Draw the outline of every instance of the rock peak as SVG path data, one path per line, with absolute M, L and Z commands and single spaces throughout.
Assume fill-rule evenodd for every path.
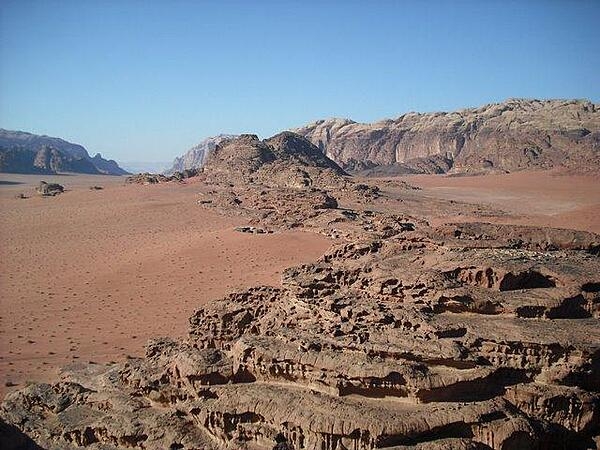
M 246 134 L 235 138 L 222 141 L 207 159 L 204 168 L 205 175 L 214 179 L 220 178 L 235 182 L 283 183 L 284 185 L 307 186 L 312 186 L 315 180 L 326 171 L 332 175 L 339 177 L 345 175 L 344 171 L 336 164 L 324 155 L 320 150 L 304 137 L 292 132 L 283 132 L 263 141 L 259 140 L 257 136 Z

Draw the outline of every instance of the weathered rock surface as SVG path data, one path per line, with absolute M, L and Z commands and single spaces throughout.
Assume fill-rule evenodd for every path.
M 55 183 L 48 183 L 44 181 L 41 181 L 37 189 L 38 193 L 43 196 L 55 196 L 64 192 L 64 188 L 62 185 Z
M 164 183 L 174 181 L 181 181 L 188 178 L 197 176 L 199 172 L 195 169 L 186 169 L 182 172 L 175 172 L 170 175 L 147 173 L 141 173 L 130 176 L 126 178 L 126 183 L 133 184 L 153 184 Z
M 393 211 L 386 193 L 347 177 L 301 138 L 288 134 L 263 141 L 249 135 L 217 145 L 199 178 L 203 182 L 198 206 L 246 218 L 248 230 L 300 228 L 338 237 L 338 243 L 317 261 L 285 270 L 280 287 L 254 287 L 205 304 L 192 315 L 186 340 L 157 339 L 148 343 L 145 357 L 111 365 L 81 364 L 64 369 L 59 382 L 32 385 L 8 395 L 0 408 L 3 429 L 48 449 L 88 448 L 93 449 L 150 448 L 173 449 L 495 449 L 596 449 L 600 433 L 600 265 L 597 234 L 573 231 L 475 223 L 430 227 L 410 205 L 415 191 L 406 185 L 406 201 Z M 309 182 L 297 183 L 296 171 L 305 173 Z M 405 213 L 407 203 L 415 215 Z
M 501 103 L 447 113 L 409 113 L 392 120 L 386 120 L 370 124 L 361 124 L 345 119 L 322 120 L 295 130 L 306 137 L 345 169 L 375 175 L 388 175 L 402 173 L 483 173 L 493 171 L 511 171 L 532 168 L 564 167 L 584 171 L 600 169 L 600 107 L 586 100 L 536 100 L 512 99 Z
M 165 171 L 165 175 L 170 175 L 176 172 L 182 172 L 185 170 L 202 168 L 208 156 L 215 148 L 218 144 L 227 139 L 231 139 L 236 137 L 235 135 L 223 134 L 219 134 L 219 135 L 207 138 L 189 150 L 182 156 L 175 158 L 171 168 Z
M 305 188 L 318 184 L 324 187 L 329 182 L 338 184 L 345 173 L 338 165 L 324 155 L 304 137 L 290 132 L 284 132 L 261 142 L 256 135 L 243 135 L 236 139 L 228 140 L 217 146 L 207 159 L 205 165 L 208 180 L 213 183 L 222 183 L 226 180 L 232 183 L 241 183 L 260 184 L 288 188 Z
M 63 152 L 55 148 L 47 146 L 43 146 L 37 151 L 28 150 L 21 147 L 0 148 L 0 172 L 35 174 L 52 174 L 68 172 L 92 174 L 100 174 L 100 171 L 88 159 L 74 157 Z
M 0 172 L 25 173 L 40 173 L 49 174 L 67 172 L 94 174 L 123 175 L 129 173 L 119 167 L 115 160 L 106 160 L 98 153 L 92 158 L 83 146 L 65 141 L 59 138 L 35 135 L 30 133 L 0 129 Z

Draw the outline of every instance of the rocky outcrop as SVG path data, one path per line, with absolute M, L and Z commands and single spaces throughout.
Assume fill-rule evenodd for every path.
M 127 174 L 114 160 L 106 160 L 98 153 L 92 158 L 83 146 L 65 141 L 59 138 L 40 136 L 23 132 L 0 129 L 0 172 L 25 173 L 35 174 L 39 173 L 50 174 L 68 172 L 94 174 L 122 175 Z
M 61 173 L 68 172 L 92 174 L 99 174 L 101 173 L 91 161 L 85 158 L 78 158 L 70 156 L 59 150 L 48 146 L 44 146 L 36 153 L 33 163 L 34 167 L 44 173 Z
M 71 156 L 55 148 L 47 146 L 44 146 L 36 152 L 22 148 L 0 148 L 0 172 L 32 174 L 52 174 L 68 172 L 92 174 L 101 174 L 93 163 L 86 159 Z
M 305 138 L 290 132 L 284 132 L 262 142 L 256 135 L 242 135 L 235 139 L 227 140 L 217 146 L 207 159 L 203 171 L 204 181 L 209 184 L 225 186 L 262 186 L 287 190 L 292 189 L 287 193 L 293 196 L 299 191 L 310 189 L 313 193 L 346 185 L 345 172 L 335 163 L 325 156 Z M 282 201 L 282 206 L 289 203 Z
M 41 181 L 37 189 L 38 193 L 43 196 L 55 196 L 64 192 L 64 188 L 62 185 L 55 183 L 48 183 L 44 181 Z
M 600 435 L 600 266 L 597 251 L 599 235 L 575 231 L 474 223 L 432 227 L 425 221 L 402 211 L 416 193 L 408 184 L 401 199 L 392 199 L 375 187 L 354 182 L 302 138 L 287 133 L 264 141 L 247 135 L 217 146 L 198 178 L 199 207 L 241 217 L 249 224 L 238 230 L 251 232 L 301 228 L 339 239 L 318 261 L 284 270 L 280 286 L 259 286 L 235 292 L 200 306 L 190 318 L 186 339 L 158 338 L 148 343 L 145 356 L 113 364 L 78 364 L 64 369 L 58 382 L 32 384 L 8 395 L 0 408 L 1 425 L 20 439 L 28 439 L 45 448 L 135 449 L 308 449 L 313 450 L 374 449 L 595 449 Z M 307 177 L 291 176 L 299 171 Z
M 92 162 L 98 171 L 104 174 L 113 175 L 125 175 L 130 173 L 120 167 L 116 161 L 112 159 L 108 160 L 102 157 L 101 153 L 96 153 L 96 155 L 92 158 Z
M 175 172 L 182 172 L 187 169 L 197 169 L 202 168 L 208 156 L 215 148 L 218 144 L 227 139 L 231 139 L 236 137 L 235 135 L 225 134 L 220 134 L 216 136 L 209 137 L 190 149 L 183 155 L 176 158 L 173 162 L 172 167 L 165 172 L 166 175 L 170 175 Z
M 175 181 L 182 181 L 188 178 L 197 176 L 198 172 L 196 169 L 187 169 L 182 172 L 175 172 L 170 175 L 159 174 L 145 173 L 141 173 L 127 177 L 126 183 L 131 184 L 154 184 L 170 182 Z
M 533 168 L 565 167 L 584 171 L 600 169 L 600 107 L 586 100 L 536 100 L 512 99 L 501 103 L 447 113 L 409 113 L 392 120 L 386 120 L 370 124 L 361 124 L 345 119 L 321 120 L 294 131 L 306 137 L 345 169 L 376 175 L 387 175 L 403 173 L 484 173 L 492 171 L 510 171 Z

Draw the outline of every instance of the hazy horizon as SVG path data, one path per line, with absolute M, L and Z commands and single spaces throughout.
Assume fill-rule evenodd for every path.
M 380 2 L 372 5 L 359 2 L 262 2 L 258 5 L 239 2 L 199 3 L 185 2 L 59 2 L 4 1 L 0 7 L 0 127 L 59 137 L 85 146 L 92 155 L 98 152 L 120 162 L 136 161 L 161 163 L 173 159 L 206 137 L 221 133 L 255 133 L 263 137 L 327 117 L 346 117 L 364 123 L 395 117 L 410 111 L 426 112 L 474 107 L 515 97 L 536 98 L 583 98 L 599 103 L 600 31 L 594 22 L 600 12 L 600 3 L 587 1 L 487 2 Z

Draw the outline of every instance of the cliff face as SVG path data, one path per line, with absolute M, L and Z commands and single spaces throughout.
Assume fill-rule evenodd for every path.
M 533 100 L 513 99 L 502 103 L 451 112 L 422 113 L 409 113 L 392 120 L 386 120 L 370 124 L 361 124 L 345 119 L 331 119 L 318 121 L 294 131 L 309 139 L 331 158 L 347 170 L 368 170 L 372 172 L 407 172 L 420 173 L 510 171 L 532 168 L 548 168 L 560 166 L 581 170 L 600 169 L 600 107 L 586 100 Z
M 219 134 L 219 135 L 207 138 L 181 156 L 174 159 L 172 167 L 164 172 L 167 174 L 171 174 L 175 172 L 182 172 L 185 170 L 201 168 L 204 164 L 206 159 L 219 143 L 220 143 L 226 139 L 230 139 L 236 137 L 235 135 Z
M 35 135 L 30 133 L 0 129 L 0 172 L 27 173 L 46 173 L 69 172 L 92 174 L 123 175 L 129 173 L 124 170 L 113 160 L 106 160 L 98 153 L 92 158 L 83 146 L 65 141 L 59 138 Z

